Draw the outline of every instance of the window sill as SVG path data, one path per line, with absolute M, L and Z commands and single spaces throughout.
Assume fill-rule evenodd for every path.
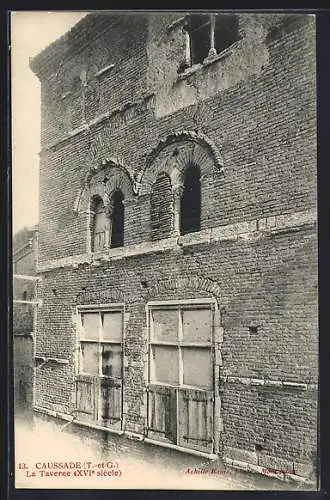
M 276 234 L 285 231 L 297 231 L 303 228 L 310 227 L 314 227 L 317 219 L 317 215 L 313 208 L 312 210 L 302 211 L 291 214 L 284 214 L 234 223 L 221 226 L 217 226 L 182 236 L 174 236 L 164 239 L 152 242 L 148 241 L 129 245 L 96 253 L 85 253 L 42 262 L 39 262 L 37 272 L 42 273 L 54 269 L 70 267 L 77 268 L 81 265 L 101 266 L 105 262 L 114 261 L 138 255 L 142 255 L 163 253 L 169 250 L 174 250 L 178 251 L 184 247 L 193 245 L 206 244 L 227 241 L 255 241 L 263 237 L 268 234 Z
M 192 75 L 206 67 L 210 66 L 210 65 L 223 60 L 232 55 L 234 50 L 237 48 L 241 41 L 239 40 L 233 44 L 229 47 L 222 51 L 218 54 L 211 56 L 205 58 L 202 63 L 195 64 L 185 70 L 183 73 L 179 74 L 176 81 L 178 82 L 190 77 Z
M 215 460 L 220 459 L 218 455 L 212 453 L 208 453 L 195 450 L 186 448 L 174 444 L 153 440 L 155 439 L 145 438 L 144 441 L 146 443 L 164 447 L 188 454 L 197 456 L 207 458 L 211 460 Z
M 121 430 L 117 430 L 112 428 L 105 427 L 101 425 L 96 424 L 82 421 L 74 419 L 72 422 L 73 423 L 77 425 L 79 425 L 99 430 L 104 431 L 115 434 L 119 435 L 123 435 L 125 431 Z

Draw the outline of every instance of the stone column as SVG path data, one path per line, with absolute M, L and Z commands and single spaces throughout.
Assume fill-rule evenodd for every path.
M 209 17 L 211 17 L 210 28 L 210 48 L 208 53 L 208 57 L 213 56 L 217 54 L 215 47 L 215 15 L 213 14 Z
M 191 60 L 190 45 L 190 37 L 189 33 L 186 28 L 185 32 L 184 30 L 185 36 L 185 61 L 188 66 L 192 65 L 191 64 Z
M 184 191 L 184 186 L 180 184 L 181 185 L 176 185 L 173 189 L 173 235 L 176 236 L 180 236 L 180 216 L 181 198 Z
M 113 204 L 113 200 L 108 198 L 106 203 L 105 206 L 105 216 L 106 220 L 105 229 L 105 248 L 107 249 L 111 247 L 111 241 L 112 221 L 112 217 L 114 205 Z
M 86 214 L 87 220 L 87 236 L 86 240 L 87 244 L 87 253 L 88 253 L 92 252 L 93 248 L 92 234 L 93 232 L 94 218 L 95 212 L 91 210 L 89 206 L 85 214 L 84 215 Z

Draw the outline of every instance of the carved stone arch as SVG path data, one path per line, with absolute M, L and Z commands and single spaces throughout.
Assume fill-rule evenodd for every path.
M 133 198 L 135 194 L 133 181 L 128 170 L 123 164 L 113 157 L 106 157 L 101 163 L 94 165 L 90 168 L 85 176 L 83 183 L 77 194 L 74 204 L 74 212 L 78 214 L 88 211 L 90 200 L 93 195 L 99 195 L 103 200 L 105 206 L 109 205 L 113 193 L 117 190 L 121 190 L 126 200 Z
M 157 177 L 162 172 L 167 173 L 170 177 L 174 190 L 177 186 L 182 185 L 185 168 L 190 164 L 195 164 L 201 169 L 201 176 L 210 174 L 216 171 L 223 172 L 223 163 L 222 156 L 213 142 L 203 134 L 192 131 L 181 131 L 172 134 L 160 141 L 147 157 L 146 166 L 136 174 L 136 180 L 139 187 L 139 194 L 142 195 L 151 193 L 151 188 Z

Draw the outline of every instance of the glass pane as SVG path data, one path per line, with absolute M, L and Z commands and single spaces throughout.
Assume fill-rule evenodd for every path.
M 120 378 L 122 377 L 122 359 L 121 346 L 117 345 L 103 344 L 102 347 L 102 374 L 113 377 Z
M 122 338 L 122 314 L 119 310 L 115 312 L 108 312 L 102 313 L 103 325 L 103 340 L 116 340 L 121 342 Z
M 177 342 L 178 337 L 179 314 L 177 309 L 171 310 L 152 310 L 153 330 L 153 338 L 158 340 L 167 341 L 173 341 Z
M 183 317 L 183 341 L 190 342 L 210 342 L 212 339 L 212 313 L 211 309 L 192 309 L 188 310 L 184 310 L 182 313 Z
M 99 313 L 97 312 L 87 312 L 89 313 L 85 313 L 81 314 L 82 332 L 81 336 L 85 339 L 98 340 L 99 338 Z
M 175 347 L 153 346 L 151 350 L 151 378 L 153 382 L 164 382 L 169 383 L 178 384 L 179 380 L 178 357 L 178 349 Z
M 189 348 L 182 348 L 183 356 L 183 383 L 186 385 L 191 385 L 197 387 L 212 388 L 213 384 L 213 367 L 211 355 L 211 350 L 207 348 Z
M 94 375 L 99 375 L 99 370 L 98 366 L 99 362 L 98 349 L 98 344 L 94 343 L 86 343 L 82 342 L 81 345 L 82 360 L 82 364 L 81 371 L 84 373 L 88 373 Z

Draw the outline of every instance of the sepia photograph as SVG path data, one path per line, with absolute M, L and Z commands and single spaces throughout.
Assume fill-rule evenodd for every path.
M 316 34 L 315 14 L 290 11 L 198 10 L 132 11 L 10 11 L 12 150 L 12 318 L 14 433 L 14 480 L 16 489 L 267 490 L 316 491 L 320 489 L 318 384 L 319 380 Z

